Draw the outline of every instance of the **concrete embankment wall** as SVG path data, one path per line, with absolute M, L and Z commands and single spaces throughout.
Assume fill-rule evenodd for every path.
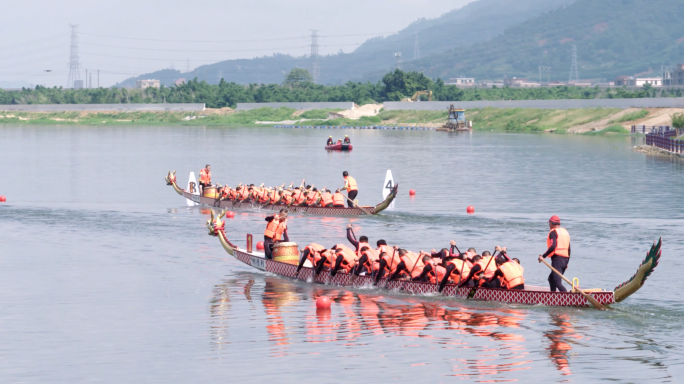
M 421 102 L 384 102 L 384 110 L 447 110 L 452 103 L 457 108 L 470 109 L 491 107 L 494 108 L 524 108 L 547 109 L 566 109 L 589 108 L 618 108 L 622 109 L 633 108 L 680 108 L 684 107 L 684 97 L 678 98 L 645 98 L 623 99 L 577 99 L 555 100 L 521 100 L 499 101 L 443 101 Z
M 174 112 L 197 111 L 205 111 L 205 103 L 187 103 L 189 104 L 180 103 L 176 104 L 172 103 L 165 103 L 163 104 L 32 104 L 10 105 L 0 105 L 0 110 L 5 111 L 40 112 L 63 112 L 90 111 L 94 112 L 101 111 L 134 112 Z
M 290 108 L 297 110 L 329 109 L 333 109 L 354 110 L 354 102 L 273 102 L 271 103 L 237 103 L 236 111 L 242 111 L 266 107 L 275 108 L 283 107 Z

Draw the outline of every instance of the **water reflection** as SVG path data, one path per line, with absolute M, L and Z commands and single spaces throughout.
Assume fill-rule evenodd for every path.
M 373 344 L 380 338 L 399 337 L 390 340 L 398 348 L 430 348 L 444 351 L 446 365 L 440 368 L 451 376 L 490 377 L 489 381 L 499 381 L 496 375 L 529 369 L 531 364 L 525 344 L 522 322 L 529 321 L 527 311 L 508 308 L 481 310 L 463 307 L 451 302 L 447 303 L 404 296 L 388 296 L 373 292 L 350 291 L 324 286 L 307 286 L 284 279 L 265 277 L 262 285 L 255 282 L 256 275 L 244 274 L 252 278 L 228 280 L 216 287 L 212 307 L 212 328 L 217 343 L 224 342 L 227 334 L 224 326 L 228 317 L 236 318 L 241 314 L 230 314 L 231 307 L 227 303 L 243 301 L 251 302 L 253 298 L 263 306 L 263 313 L 258 307 L 250 306 L 253 318 L 265 327 L 268 338 L 269 357 L 280 358 L 295 354 L 303 343 L 319 346 L 306 348 L 311 353 L 321 353 L 321 348 L 327 351 L 338 346 L 358 348 Z M 563 364 L 565 374 L 570 374 L 562 345 L 566 337 L 571 337 L 574 333 L 562 319 L 554 318 L 551 323 L 562 330 L 547 334 L 552 341 L 550 357 L 559 367 Z M 316 310 L 314 302 L 321 295 L 329 296 L 333 303 L 331 310 Z M 416 361 L 416 365 L 439 363 L 427 354 L 424 361 Z
M 571 375 L 572 373 L 569 366 L 568 356 L 572 348 L 572 346 L 569 341 L 573 338 L 581 338 L 581 336 L 575 334 L 572 323 L 567 315 L 551 314 L 551 324 L 557 328 L 551 331 L 545 333 L 545 335 L 551 342 L 548 348 L 549 356 L 556 367 L 564 375 Z

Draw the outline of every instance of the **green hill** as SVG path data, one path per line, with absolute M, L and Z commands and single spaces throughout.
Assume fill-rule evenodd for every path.
M 434 68 L 435 75 L 444 78 L 459 75 L 473 76 L 479 79 L 493 79 L 507 77 L 527 77 L 538 80 L 538 66 L 550 64 L 552 68 L 551 80 L 568 80 L 571 64 L 572 44 L 577 46 L 580 79 L 612 79 L 619 75 L 660 76 L 662 64 L 673 64 L 684 61 L 684 2 L 677 0 L 577 0 L 573 4 L 534 18 L 505 30 L 503 34 L 492 39 L 469 47 L 434 55 L 406 65 L 406 69 L 417 69 L 428 66 Z
M 443 52 L 459 47 L 466 47 L 473 44 L 490 40 L 500 34 L 507 28 L 576 0 L 477 0 L 459 9 L 450 11 L 435 19 L 420 19 L 393 35 L 369 39 L 352 53 L 327 55 L 320 58 L 321 74 L 320 84 L 342 84 L 350 80 L 370 79 L 376 81 L 395 66 L 394 52 L 402 52 L 404 63 L 413 60 L 414 46 L 417 32 L 421 57 Z M 197 78 L 212 84 L 217 84 L 221 76 L 227 81 L 244 84 L 251 83 L 280 83 L 287 72 L 296 67 L 309 68 L 310 60 L 307 56 L 295 57 L 287 55 L 275 54 L 275 55 L 252 59 L 230 60 L 200 67 L 188 73 L 168 69 L 154 72 L 128 79 L 117 85 L 126 86 L 135 86 L 135 80 L 150 78 L 160 79 L 164 85 L 171 85 L 177 79 L 182 77 L 188 79 Z M 433 75 L 426 66 L 426 74 Z

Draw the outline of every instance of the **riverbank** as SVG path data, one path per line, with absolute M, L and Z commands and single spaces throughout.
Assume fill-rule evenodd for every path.
M 289 108 L 262 108 L 245 111 L 236 111 L 230 108 L 213 109 L 208 108 L 200 112 L 172 112 L 168 111 L 150 112 L 90 111 L 66 112 L 32 112 L 0 111 L 0 124 L 75 125 L 164 125 L 223 126 L 305 125 L 312 126 L 394 126 L 438 128 L 444 124 L 448 116 L 448 111 L 384 110 L 381 104 L 362 106 L 359 110 L 346 111 L 329 109 L 300 111 Z M 627 109 L 601 108 L 561 109 L 485 108 L 466 110 L 466 119 L 473 121 L 474 130 L 480 130 L 525 133 L 566 133 L 604 135 L 628 134 L 631 125 L 669 125 L 671 114 L 684 112 L 684 109 L 671 108 Z

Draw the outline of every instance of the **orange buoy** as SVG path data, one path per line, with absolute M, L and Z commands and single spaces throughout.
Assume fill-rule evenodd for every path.
M 409 194 L 410 196 L 414 196 L 416 195 L 416 191 L 412 189 L 410 191 L 409 189 Z
M 473 206 L 468 206 L 467 209 L 467 213 L 470 214 L 474 214 L 475 210 Z
M 320 296 L 316 301 L 316 308 L 321 309 L 329 309 L 331 306 L 331 300 L 326 296 Z
M 6 197 L 4 196 L 0 196 L 0 202 L 4 203 L 5 201 L 6 203 Z
M 263 241 L 259 241 L 258 243 L 257 241 L 256 248 L 258 250 L 264 250 L 264 245 Z
M 234 218 L 235 215 L 233 211 L 227 211 L 225 217 L 228 218 Z

